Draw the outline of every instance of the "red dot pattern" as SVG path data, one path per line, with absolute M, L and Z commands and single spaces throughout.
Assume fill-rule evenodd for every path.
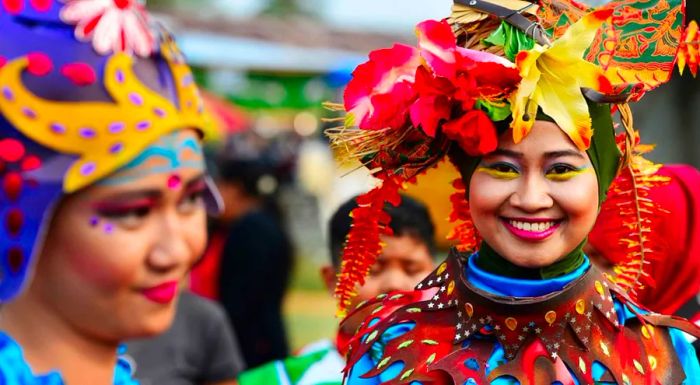
M 22 212 L 17 208 L 13 208 L 7 213 L 5 222 L 6 228 L 8 232 L 11 236 L 15 237 L 19 236 L 22 227 L 24 223 L 24 216 Z
M 24 253 L 21 248 L 17 247 L 11 247 L 7 253 L 7 263 L 10 268 L 12 274 L 17 274 L 20 270 L 24 263 Z
M 4 175 L 3 180 L 3 190 L 7 198 L 11 201 L 17 201 L 22 191 L 23 185 L 23 180 L 20 174 L 16 172 L 9 172 Z
M 35 52 L 27 55 L 28 63 L 27 71 L 32 74 L 38 76 L 45 76 L 53 70 L 53 63 L 49 56 L 43 53 Z
M 61 74 L 73 82 L 76 86 L 86 86 L 94 84 L 97 80 L 97 76 L 95 70 L 89 65 L 85 63 L 73 63 L 64 65 L 61 69 Z
M 0 141 L 0 160 L 8 162 L 16 162 L 20 160 L 25 154 L 25 148 L 23 144 L 19 141 L 14 139 L 4 139 Z

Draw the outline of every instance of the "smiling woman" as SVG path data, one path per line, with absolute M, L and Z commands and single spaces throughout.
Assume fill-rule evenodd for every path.
M 350 385 L 387 384 L 547 385 L 562 384 L 694 384 L 700 376 L 697 358 L 679 330 L 700 336 L 700 330 L 688 321 L 655 314 L 636 304 L 633 290 L 627 291 L 591 264 L 582 250 L 617 172 L 630 169 L 636 137 L 627 103 L 668 79 L 677 55 L 687 55 L 684 45 L 669 47 L 670 57 L 636 51 L 638 60 L 631 66 L 628 40 L 647 33 L 637 28 L 647 22 L 642 2 L 615 2 L 599 10 L 587 9 L 575 1 L 456 0 L 449 22 L 425 21 L 417 26 L 418 48 L 400 45 L 370 53 L 368 62 L 358 66 L 345 94 L 345 126 L 329 130 L 329 136 L 343 156 L 360 159 L 383 183 L 357 201 L 360 207 L 352 216 L 356 225 L 348 236 L 337 290 L 341 312 L 352 303 L 355 285 L 376 258 L 377 237 L 390 225 L 380 212 L 368 217 L 386 201 L 396 203 L 400 188 L 447 155 L 462 175 L 454 184 L 452 221 L 459 223 L 450 238 L 460 242 L 445 261 L 412 291 L 379 297 L 353 309 L 344 322 L 349 325 L 364 319 L 349 349 L 346 383 Z M 663 32 L 685 38 L 684 26 L 668 13 Z M 633 216 L 637 194 L 631 190 L 619 210 Z M 616 142 L 612 112 L 618 110 L 625 131 Z M 665 1 L 675 15 L 683 11 L 683 2 Z M 632 223 L 643 234 L 645 223 Z M 655 40 L 660 47 L 669 41 Z M 639 276 L 645 264 L 638 263 Z
M 218 210 L 217 194 L 210 189 L 200 141 L 209 122 L 191 74 L 172 38 L 164 31 L 151 31 L 143 5 L 137 1 L 68 0 L 62 1 L 3 2 L 0 6 L 0 28 L 5 32 L 0 42 L 0 85 L 0 181 L 0 217 L 5 225 L 0 230 L 0 383 L 12 385 L 69 384 L 136 384 L 119 348 L 121 341 L 160 334 L 172 324 L 180 286 L 188 270 L 201 254 L 206 243 L 206 209 Z

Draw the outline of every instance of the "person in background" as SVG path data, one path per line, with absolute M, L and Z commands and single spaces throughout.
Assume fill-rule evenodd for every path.
M 669 178 L 668 182 L 650 189 L 648 198 L 666 212 L 650 223 L 652 227 L 650 236 L 659 241 L 655 246 L 659 249 L 655 257 L 647 261 L 648 265 L 645 270 L 649 275 L 650 283 L 636 291 L 640 304 L 658 313 L 679 315 L 700 325 L 700 306 L 697 301 L 700 290 L 700 171 L 689 165 L 664 165 L 656 174 Z M 605 269 L 614 272 L 614 266 L 624 260 L 626 249 L 614 232 L 605 227 L 616 215 L 616 211 L 603 209 L 589 237 L 586 252 L 594 262 Z M 700 342 L 691 336 L 696 351 L 700 350 Z
M 202 138 L 210 124 L 192 74 L 170 33 L 148 23 L 150 16 L 140 1 L 81 1 L 1 2 L 0 7 L 0 82 L 2 86 L 0 102 L 0 260 L 0 383 L 10 385 L 82 385 L 137 385 L 120 347 L 124 340 L 157 335 L 169 329 L 175 315 L 180 286 L 194 262 L 201 256 L 206 244 L 206 209 L 218 213 L 220 203 L 209 179 L 203 157 Z
M 198 296 L 187 291 L 183 291 L 178 304 L 173 325 L 164 333 L 152 339 L 135 340 L 128 343 L 128 354 L 131 358 L 135 376 L 141 385 L 234 385 L 236 379 L 245 366 L 229 321 L 223 309 L 218 303 Z
M 236 333 L 244 360 L 250 368 L 288 355 L 288 345 L 282 315 L 282 302 L 291 274 L 293 263 L 293 252 L 290 241 L 283 226 L 281 216 L 275 204 L 268 196 L 274 191 L 276 182 L 274 170 L 261 159 L 233 159 L 220 161 L 217 185 L 220 189 L 225 208 L 223 213 L 210 227 L 211 241 L 204 260 L 192 273 L 193 292 L 202 294 L 202 284 L 215 283 L 208 290 L 210 296 L 217 298 L 224 308 Z M 200 269 L 208 265 L 209 271 L 204 273 Z
M 358 292 L 355 305 L 383 293 L 412 290 L 419 281 L 434 268 L 434 227 L 426 207 L 422 203 L 402 195 L 401 203 L 396 207 L 387 205 L 387 213 L 391 218 L 390 225 L 394 235 L 381 237 L 386 246 L 371 269 L 370 274 Z M 342 370 L 345 365 L 344 357 L 347 340 L 358 326 L 347 323 L 339 330 L 335 341 L 323 340 L 308 345 L 295 356 L 272 362 L 243 373 L 240 378 L 240 385 L 272 384 L 305 385 L 339 385 L 342 381 Z M 320 273 L 329 293 L 333 293 L 336 283 L 336 276 L 340 267 L 340 260 L 346 236 L 351 228 L 351 211 L 357 207 L 356 198 L 352 198 L 343 204 L 334 214 L 329 222 L 330 253 L 331 259 L 329 264 L 322 267 Z

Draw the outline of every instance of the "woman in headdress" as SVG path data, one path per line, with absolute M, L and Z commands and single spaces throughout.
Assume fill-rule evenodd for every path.
M 133 384 L 128 364 L 120 356 L 120 341 L 166 331 L 172 320 L 181 280 L 203 250 L 206 238 L 205 205 L 215 211 L 219 203 L 208 183 L 200 141 L 209 123 L 190 70 L 168 33 L 153 30 L 142 2 L 109 0 L 21 1 L 4 1 L 0 7 L 0 182 L 0 303 L 0 383 L 13 385 L 38 384 Z
M 344 254 L 344 263 L 338 288 L 342 311 L 352 303 L 352 293 L 378 246 L 377 234 L 388 230 L 378 202 L 395 201 L 400 186 L 447 155 L 462 175 L 455 185 L 453 221 L 459 222 L 452 236 L 461 242 L 448 259 L 410 293 L 393 293 L 360 306 L 347 317 L 365 319 L 350 346 L 347 371 L 347 384 L 675 384 L 692 384 L 700 374 L 695 356 L 679 329 L 698 334 L 699 330 L 686 321 L 656 314 L 637 305 L 629 292 L 591 264 L 582 249 L 615 175 L 629 169 L 635 136 L 628 104 L 668 79 L 677 56 L 690 63 L 697 63 L 693 28 L 685 29 L 681 16 L 683 3 L 675 2 L 653 14 L 646 3 L 614 2 L 599 10 L 587 9 L 572 1 L 457 1 L 449 22 L 426 21 L 418 25 L 418 48 L 400 45 L 370 53 L 370 61 L 357 68 L 345 94 L 346 125 L 328 132 L 335 145 L 349 157 L 359 158 L 381 181 L 381 185 L 362 198 Z M 611 111 L 618 110 L 625 130 L 618 149 Z M 629 205 L 620 210 L 621 215 L 635 215 L 634 191 L 630 191 Z M 644 39 L 647 45 L 633 46 L 634 39 Z

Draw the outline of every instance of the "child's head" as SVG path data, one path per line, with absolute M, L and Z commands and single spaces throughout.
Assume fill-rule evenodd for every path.
M 412 290 L 434 267 L 433 255 L 435 246 L 434 241 L 434 226 L 427 209 L 423 204 L 409 197 L 403 196 L 399 207 L 388 205 L 386 209 L 391 218 L 390 226 L 393 230 L 394 236 L 382 236 L 384 247 L 376 262 L 372 267 L 364 285 L 359 288 L 356 301 L 362 301 L 393 290 Z M 341 258 L 346 236 L 351 228 L 350 212 L 357 207 L 356 199 L 352 198 L 346 202 L 335 212 L 329 224 L 330 250 L 332 266 L 327 266 L 322 269 L 322 275 L 328 288 L 332 291 L 335 286 L 336 276 L 339 270 Z

